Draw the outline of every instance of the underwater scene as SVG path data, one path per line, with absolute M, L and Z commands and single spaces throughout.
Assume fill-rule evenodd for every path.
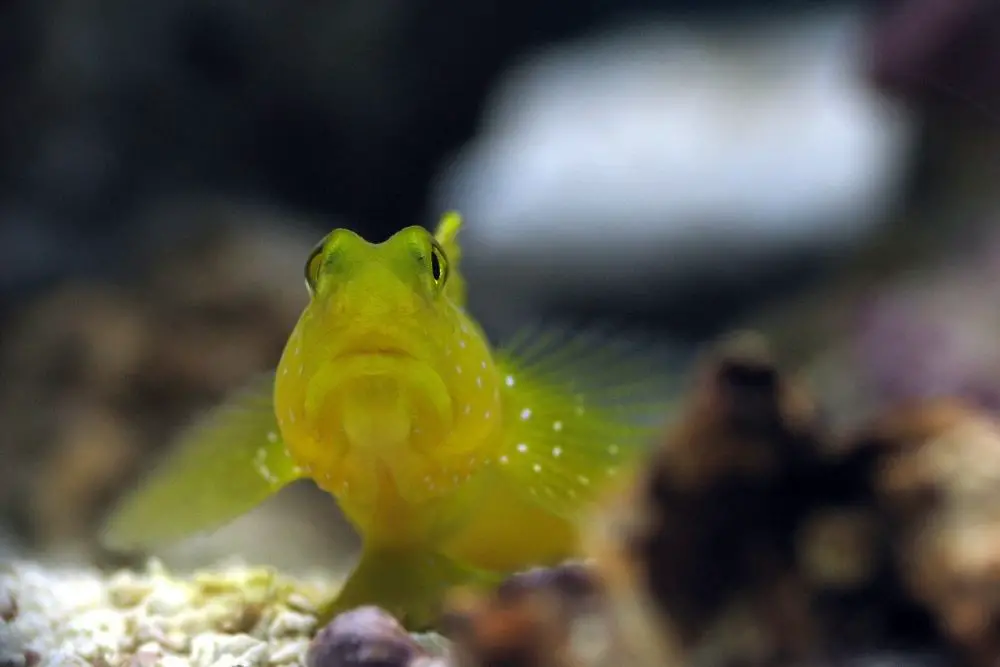
M 617 3 L 219 2 L 72 3 L 10 1 L 0 19 L 0 361 L 0 667 L 996 667 L 1000 657 L 1000 225 L 1000 5 L 982 0 L 621 0 Z

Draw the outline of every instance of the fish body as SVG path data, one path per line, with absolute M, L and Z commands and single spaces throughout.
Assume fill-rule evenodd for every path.
M 630 358 L 606 340 L 543 333 L 522 337 L 520 344 L 494 349 L 465 307 L 465 283 L 460 271 L 459 216 L 447 214 L 434 235 L 419 226 L 404 229 L 376 245 L 343 228 L 329 233 L 306 260 L 305 277 L 310 299 L 291 335 L 275 371 L 239 392 L 185 433 L 168 459 L 113 514 L 103 537 L 110 547 L 144 547 L 215 527 L 245 512 L 290 482 L 307 477 L 334 497 L 363 540 L 362 557 L 327 615 L 363 604 L 377 604 L 396 614 L 413 629 L 431 624 L 437 603 L 447 587 L 476 580 L 488 581 L 523 567 L 553 564 L 579 553 L 578 516 L 622 466 L 632 465 L 649 442 L 662 406 L 653 390 L 662 372 L 642 358 Z

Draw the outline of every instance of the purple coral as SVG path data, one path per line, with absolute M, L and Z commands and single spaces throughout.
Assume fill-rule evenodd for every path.
M 922 106 L 935 102 L 954 107 L 967 106 L 969 99 L 979 103 L 986 99 L 995 99 L 995 91 L 1000 89 L 1000 4 L 993 0 L 893 0 L 880 3 L 885 7 L 884 16 L 876 23 L 871 39 L 872 56 L 869 73 L 876 84 L 885 91 Z
M 391 615 L 378 607 L 365 606 L 341 614 L 319 631 L 309 647 L 306 660 L 307 667 L 407 667 L 427 654 L 420 646 Z
M 965 398 L 987 409 L 1000 412 L 1000 304 L 988 278 L 989 268 L 973 263 L 970 267 L 891 286 L 882 290 L 866 303 L 858 319 L 854 350 L 859 376 L 867 389 L 881 404 L 949 395 Z

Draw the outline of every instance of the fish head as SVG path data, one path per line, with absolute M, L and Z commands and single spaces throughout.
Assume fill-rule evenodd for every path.
M 368 488 L 388 480 L 410 499 L 442 492 L 469 474 L 481 446 L 499 431 L 500 379 L 484 334 L 454 301 L 448 288 L 453 268 L 441 243 L 426 229 L 414 226 L 401 230 L 382 243 L 371 243 L 346 228 L 335 230 L 322 240 L 306 260 L 305 277 L 310 299 L 287 344 L 278 367 L 275 388 L 276 416 L 291 454 L 305 465 L 319 484 L 335 494 L 358 483 Z

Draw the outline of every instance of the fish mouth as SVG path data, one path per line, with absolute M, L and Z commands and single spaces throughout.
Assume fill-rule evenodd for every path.
M 365 357 L 392 358 L 413 360 L 417 359 L 416 355 L 403 348 L 395 346 L 377 345 L 362 345 L 358 346 L 353 346 L 343 349 L 333 357 L 339 359 Z

